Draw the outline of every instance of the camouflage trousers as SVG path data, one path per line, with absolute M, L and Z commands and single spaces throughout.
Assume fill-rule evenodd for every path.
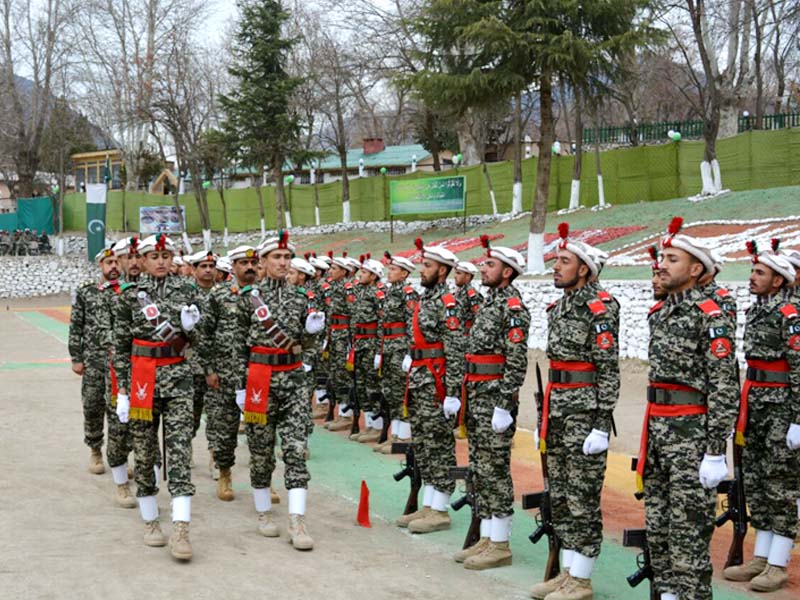
M 503 433 L 495 433 L 491 425 L 495 404 L 491 397 L 477 393 L 475 389 L 468 389 L 466 415 L 466 425 L 469 443 L 469 463 L 475 476 L 475 489 L 477 497 L 477 515 L 482 519 L 487 519 L 493 516 L 503 517 L 513 515 L 514 492 L 510 466 L 512 443 L 516 429 L 516 422 Z
M 209 389 L 205 402 L 207 419 L 206 424 L 206 433 L 209 449 L 213 451 L 216 465 L 218 469 L 230 469 L 235 463 L 235 452 L 238 442 L 238 431 L 241 413 L 235 399 L 235 386 L 221 385 L 219 389 Z
M 84 423 L 84 443 L 92 449 L 102 448 L 104 433 L 104 416 L 106 412 L 105 394 L 107 373 L 104 367 L 96 367 L 86 363 L 81 384 L 81 389 Z
M 402 415 L 402 410 L 407 378 L 407 374 L 402 369 L 402 362 L 409 350 L 404 345 L 397 349 L 388 349 L 388 342 L 384 347 L 381 384 L 384 397 L 388 408 L 390 420 L 395 419 L 407 421 Z
M 209 389 L 206 383 L 204 375 L 199 375 L 195 374 L 193 378 L 194 379 L 193 390 L 193 437 L 197 437 L 196 436 L 201 424 L 202 414 L 204 409 L 205 399 Z
M 455 488 L 455 483 L 449 476 L 449 468 L 457 464 L 455 454 L 455 440 L 452 432 L 455 420 L 444 416 L 441 403 L 436 396 L 435 385 L 431 382 L 420 387 L 408 390 L 408 412 L 411 424 L 417 462 L 419 466 L 423 482 L 430 485 L 440 492 L 452 494 Z
M 787 401 L 779 403 L 752 401 L 755 394 L 751 392 L 750 397 L 747 428 L 745 433 L 746 443 L 743 450 L 743 467 L 746 496 L 753 528 L 773 532 L 777 535 L 794 538 L 797 525 L 797 481 L 800 468 L 799 452 L 790 451 L 786 444 L 786 434 L 793 419 L 791 403 Z
M 700 483 L 698 473 L 706 443 L 704 415 L 669 418 L 650 418 L 644 484 L 647 537 L 655 579 L 656 588 L 661 592 L 672 592 L 683 600 L 707 600 L 712 598 L 710 553 L 709 546 L 713 531 L 716 503 L 716 490 L 705 490 Z
M 595 421 L 594 412 L 578 412 L 558 416 L 550 415 L 547 436 L 547 460 L 554 527 L 565 549 L 576 551 L 587 557 L 597 557 L 600 553 L 602 538 L 602 518 L 600 500 L 607 460 L 607 452 L 589 456 L 583 454 L 583 444 L 588 434 L 592 431 Z
M 329 393 L 332 393 L 337 402 L 347 402 L 352 378 L 351 372 L 346 369 L 347 356 L 349 351 L 349 337 L 346 331 L 333 331 L 331 335 L 328 348 L 329 354 Z
M 111 392 L 111 378 L 108 376 L 106 387 L 106 408 L 107 436 L 106 455 L 108 464 L 112 468 L 123 465 L 127 462 L 129 453 L 132 451 L 132 441 L 128 426 L 128 424 L 120 423 L 116 413 L 116 398 L 112 397 Z
M 266 425 L 247 423 L 246 428 L 247 439 L 250 452 L 250 479 L 252 488 L 272 487 L 272 477 L 276 464 L 275 448 L 277 435 L 280 435 L 285 470 L 284 475 L 286 489 L 307 488 L 310 477 L 307 468 L 304 454 L 307 442 L 309 415 L 309 399 L 310 393 L 305 384 L 305 375 L 301 368 L 293 371 L 273 374 L 270 386 Z
M 165 429 L 165 438 L 167 462 L 168 488 L 172 497 L 194 495 L 195 489 L 191 481 L 192 432 L 193 428 L 192 395 L 153 399 L 153 421 L 130 420 L 129 427 L 132 434 L 136 468 L 135 475 L 138 497 L 158 494 L 158 485 L 154 473 L 154 467 L 159 461 L 158 426 L 160 418 Z
M 375 343 L 357 348 L 355 354 L 355 384 L 357 401 L 362 411 L 377 414 L 381 413 L 380 393 L 381 389 L 378 373 L 374 368 L 374 358 L 379 346 Z

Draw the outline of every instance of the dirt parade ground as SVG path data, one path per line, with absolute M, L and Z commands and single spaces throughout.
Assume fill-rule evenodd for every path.
M 516 510 L 512 535 L 513 566 L 482 572 L 467 571 L 450 558 L 462 545 L 469 517 L 467 509 L 454 513 L 452 530 L 416 537 L 391 524 L 400 515 L 408 493 L 408 480 L 396 484 L 391 475 L 400 469 L 400 457 L 374 454 L 369 445 L 348 442 L 345 436 L 317 427 L 310 441 L 308 523 L 316 545 L 310 554 L 293 550 L 286 537 L 286 498 L 280 461 L 273 484 L 283 501 L 275 507 L 282 536 L 274 540 L 259 536 L 249 483 L 247 442 L 240 436 L 233 476 L 236 501 L 220 502 L 207 468 L 208 454 L 202 427 L 195 440 L 193 480 L 198 489 L 192 505 L 191 539 L 195 558 L 185 565 L 171 559 L 168 549 L 144 547 L 138 510 L 117 508 L 111 474 L 93 475 L 87 471 L 89 451 L 83 443 L 79 377 L 71 373 L 66 344 L 69 314 L 68 297 L 6 302 L 0 308 L 0 498 L 0 599 L 124 598 L 411 598 L 430 599 L 527 598 L 529 587 L 542 579 L 547 543 L 531 544 L 526 537 L 535 529 L 534 511 Z M 647 582 L 633 591 L 624 578 L 636 570 L 636 553 L 621 546 L 622 529 L 644 526 L 643 507 L 633 497 L 634 479 L 630 471 L 630 457 L 638 448 L 648 366 L 635 360 L 622 363 L 622 394 L 615 413 L 618 437 L 613 439 L 603 499 L 605 543 L 593 579 L 596 599 L 648 598 Z M 534 416 L 534 360 L 546 371 L 543 353 L 531 351 L 529 372 L 521 396 L 520 425 L 511 462 L 516 495 L 541 489 L 541 474 L 530 431 Z M 795 546 L 788 588 L 766 597 L 784 600 L 800 598 L 800 553 Z M 716 532 L 712 546 L 715 574 L 719 577 L 730 540 L 730 525 Z M 361 480 L 369 485 L 371 529 L 355 525 Z M 716 579 L 715 598 L 734 599 L 753 597 L 749 592 Z M 164 482 L 158 495 L 162 527 L 169 536 L 169 496 Z M 458 442 L 459 464 L 467 464 L 467 441 Z M 749 533 L 744 554 L 750 556 L 753 535 Z

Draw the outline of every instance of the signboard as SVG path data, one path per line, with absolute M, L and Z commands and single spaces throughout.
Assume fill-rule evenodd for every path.
M 463 212 L 465 208 L 466 181 L 464 176 L 454 176 L 411 180 L 390 180 L 390 216 L 430 213 L 455 212 Z
M 185 207 L 181 205 L 181 215 L 179 219 L 175 206 L 169 205 L 167 206 L 144 206 L 139 208 L 139 231 L 143 235 L 162 233 L 182 233 L 185 229 Z

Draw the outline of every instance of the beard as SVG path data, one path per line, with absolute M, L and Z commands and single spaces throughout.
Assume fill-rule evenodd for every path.
M 563 280 L 554 282 L 554 286 L 558 289 L 570 288 L 576 286 L 580 278 L 576 275 L 571 281 L 565 281 Z
M 438 281 L 438 276 L 433 276 L 427 277 L 421 273 L 420 278 L 421 285 L 427 289 L 431 289 L 435 286 Z
M 662 280 L 662 287 L 666 292 L 670 292 L 683 286 L 690 280 L 690 275 L 687 273 L 682 274 L 684 275 L 672 277 L 666 280 Z

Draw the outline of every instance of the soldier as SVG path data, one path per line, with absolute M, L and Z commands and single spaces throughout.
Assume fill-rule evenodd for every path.
M 314 357 L 313 370 L 315 374 L 315 404 L 312 414 L 312 418 L 323 418 L 327 415 L 329 401 L 327 391 L 329 379 L 327 352 L 321 350 L 327 335 L 322 334 L 322 338 L 317 355 Z M 309 258 L 310 265 L 314 266 L 316 272 L 310 286 L 317 299 L 317 308 L 326 313 L 326 322 L 329 321 L 328 314 L 328 305 L 326 301 L 330 288 L 330 284 L 326 282 L 326 274 L 330 267 L 328 262 L 315 254 Z
M 208 296 L 203 314 L 202 331 L 198 351 L 209 391 L 206 397 L 207 430 L 215 433 L 208 438 L 210 455 L 219 474 L 217 481 L 217 497 L 223 501 L 232 501 L 234 497 L 231 470 L 235 462 L 235 454 L 241 412 L 236 402 L 236 391 L 238 384 L 236 364 L 233 358 L 238 351 L 240 298 L 249 294 L 255 281 L 258 258 L 256 249 L 244 245 L 235 248 L 228 253 L 227 258 L 232 264 L 235 280 L 217 285 Z M 222 257 L 216 261 L 219 268 Z
M 103 249 L 95 257 L 101 276 L 99 282 L 89 281 L 78 287 L 74 294 L 71 311 L 68 344 L 72 365 L 72 371 L 82 377 L 81 390 L 84 420 L 84 442 L 90 449 L 89 471 L 94 474 L 103 474 L 105 470 L 101 451 L 104 434 L 105 395 L 107 370 L 107 350 L 104 346 L 104 335 L 107 336 L 106 324 L 106 297 L 104 293 L 109 287 L 118 286 L 119 270 L 117 259 L 112 249 Z
M 648 251 L 651 258 L 651 262 L 652 276 L 651 281 L 653 292 L 653 297 L 656 302 L 650 309 L 648 315 L 648 324 L 651 331 L 660 311 L 664 304 L 664 301 L 668 295 L 662 284 L 658 255 L 658 248 L 655 246 L 649 246 Z
M 513 281 L 526 269 L 524 259 L 516 250 L 504 247 L 489 247 L 488 237 L 481 236 L 488 255 L 481 265 L 481 283 L 490 290 L 475 317 L 475 321 L 467 340 L 466 369 L 461 415 L 469 436 L 470 464 L 474 472 L 477 511 L 481 521 L 480 540 L 473 546 L 457 553 L 454 558 L 468 569 L 482 570 L 511 564 L 512 558 L 509 542 L 514 499 L 514 493 L 510 467 L 512 441 L 516 428 L 514 415 L 518 411 L 519 393 L 527 368 L 527 340 L 530 323 L 530 316 Z
M 483 299 L 482 295 L 471 285 L 474 277 L 478 272 L 477 267 L 472 263 L 468 261 L 460 261 L 454 270 L 454 278 L 456 286 L 455 297 L 462 311 L 461 319 L 464 326 L 465 334 L 469 334 L 473 321 Z
M 758 299 L 748 310 L 744 338 L 744 349 L 748 367 L 741 398 L 735 438 L 735 443 L 743 447 L 743 470 L 751 523 L 756 533 L 753 559 L 743 565 L 727 567 L 724 572 L 725 579 L 735 581 L 750 581 L 750 589 L 759 592 L 771 592 L 780 589 L 788 581 L 787 566 L 796 530 L 797 520 L 795 484 L 799 466 L 796 449 L 800 447 L 800 424 L 795 423 L 800 411 L 800 322 L 797 309 L 787 298 L 787 283 L 794 282 L 796 270 L 788 260 L 777 253 L 777 242 L 773 247 L 773 253 L 759 253 L 754 240 L 746 244 L 753 263 L 750 279 L 750 292 Z
M 554 285 L 565 292 L 562 298 L 547 307 L 548 319 L 547 356 L 551 361 L 537 441 L 542 453 L 547 452 L 554 528 L 562 544 L 562 572 L 551 580 L 535 585 L 531 591 L 531 597 L 552 600 L 585 600 L 593 597 L 591 578 L 595 561 L 600 552 L 602 540 L 602 520 L 600 500 L 606 465 L 612 415 L 619 393 L 618 339 L 619 305 L 596 281 L 606 257 L 603 251 L 578 241 L 569 240 L 569 226 L 563 222 L 558 228 L 560 238 L 554 268 Z
M 229 282 L 233 279 L 232 274 L 233 268 L 228 256 L 219 256 L 215 265 L 216 272 L 215 273 L 215 283 Z
M 713 269 L 704 274 L 699 283 L 701 291 L 711 298 L 719 305 L 723 312 L 729 319 L 729 325 L 735 332 L 737 320 L 737 305 L 735 299 L 728 290 L 722 287 L 717 283 L 716 278 L 720 273 L 722 268 L 722 262 L 720 256 L 712 249 L 708 249 L 714 265 Z
M 183 354 L 185 345 L 193 339 L 200 316 L 195 288 L 182 279 L 168 276 L 175 249 L 173 242 L 162 234 L 143 239 L 139 247 L 146 275 L 124 291 L 118 303 L 114 326 L 114 365 L 118 378 L 117 415 L 122 423 L 130 421 L 136 464 L 137 497 L 142 518 L 145 523 L 144 543 L 149 546 L 162 546 L 166 543 L 160 527 L 157 500 L 158 480 L 152 475 L 158 452 L 155 415 L 159 415 L 163 426 L 168 486 L 172 501 L 173 530 L 169 540 L 169 547 L 173 557 L 180 560 L 191 560 L 192 550 L 189 538 L 189 525 L 191 518 L 191 498 L 195 490 L 191 482 L 192 406 L 192 371 Z
M 780 249 L 779 253 L 786 258 L 794 267 L 796 271 L 795 281 L 788 283 L 787 299 L 794 303 L 800 309 L 800 251 L 788 249 Z M 798 521 L 795 537 L 795 541 L 800 541 L 800 474 L 798 474 L 795 485 L 795 494 L 797 507 Z
M 390 455 L 392 442 L 407 443 L 411 441 L 411 427 L 407 417 L 402 413 L 404 393 L 407 378 L 402 366 L 405 356 L 409 354 L 409 349 L 412 342 L 411 331 L 411 322 L 416 305 L 419 300 L 419 294 L 408 282 L 408 278 L 415 268 L 413 263 L 405 257 L 392 256 L 387 250 L 384 254 L 387 262 L 387 279 L 390 285 L 385 295 L 381 320 L 381 328 L 382 334 L 380 352 L 376 354 L 374 366 L 382 371 L 382 390 L 391 423 L 390 427 L 391 435 L 384 444 L 376 445 L 374 451 Z
M 325 319 L 323 312 L 308 313 L 305 293 L 287 283 L 286 278 L 294 248 L 288 241 L 288 232 L 283 231 L 276 237 L 267 239 L 258 249 L 266 269 L 266 279 L 239 301 L 238 355 L 239 387 L 236 392 L 236 400 L 245 416 L 247 438 L 251 456 L 250 475 L 255 507 L 258 514 L 258 532 L 267 537 L 277 537 L 279 533 L 271 508 L 270 489 L 275 463 L 275 437 L 280 433 L 285 470 L 285 484 L 288 491 L 289 537 L 294 549 L 311 550 L 314 543 L 306 528 L 305 517 L 309 476 L 304 456 L 307 438 L 308 400 L 309 396 L 301 358 L 303 336 L 307 333 L 313 335 L 323 330 Z
M 348 405 L 350 378 L 346 365 L 351 342 L 350 337 L 351 308 L 356 296 L 352 292 L 352 284 L 347 280 L 350 263 L 345 253 L 341 256 L 333 258 L 329 273 L 330 281 L 325 300 L 330 318 L 327 337 L 325 345 L 329 355 L 329 393 L 330 401 L 338 404 L 338 414 L 336 419 L 327 423 L 325 427 L 331 431 L 351 429 L 354 411 Z
M 705 272 L 713 270 L 715 262 L 709 251 L 696 240 L 679 233 L 683 220 L 677 216 L 671 223 L 662 244 L 660 267 L 663 287 L 669 294 L 651 331 L 649 351 L 650 364 L 647 408 L 643 426 L 637 472 L 637 487 L 644 492 L 647 538 L 654 574 L 654 585 L 664 600 L 687 599 L 705 600 L 712 598 L 709 544 L 714 527 L 717 484 L 728 475 L 725 460 L 726 441 L 735 419 L 738 393 L 734 339 L 729 320 L 714 300 L 700 290 L 698 282 Z
M 461 403 L 459 399 L 464 369 L 464 338 L 459 309 L 454 296 L 448 292 L 446 280 L 451 270 L 457 265 L 458 259 L 451 251 L 439 246 L 424 246 L 422 240 L 417 238 L 415 243 L 422 256 L 420 280 L 425 291 L 416 306 L 412 319 L 412 343 L 410 353 L 403 359 L 403 368 L 409 374 L 403 411 L 410 417 L 415 446 L 415 451 L 424 486 L 422 510 L 398 518 L 396 524 L 415 533 L 426 533 L 448 529 L 451 523 L 447 507 L 454 488 L 454 482 L 449 476 L 449 467 L 455 464 L 455 442 L 452 431 Z
M 178 275 L 190 281 L 194 281 L 194 267 L 190 260 L 190 255 L 182 255 L 180 258 Z
M 139 247 L 140 241 L 137 235 L 130 238 L 124 238 L 118 241 L 114 248 L 114 250 L 125 277 L 124 278 L 126 282 L 137 282 L 142 271 L 142 258 L 139 252 Z

